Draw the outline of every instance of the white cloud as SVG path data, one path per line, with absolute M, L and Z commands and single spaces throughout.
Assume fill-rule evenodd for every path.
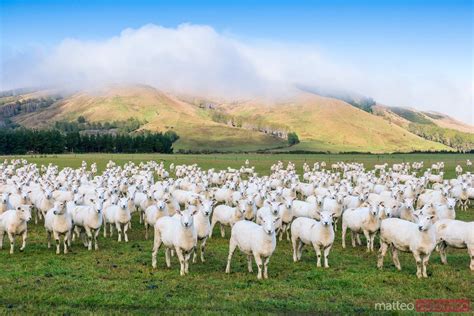
M 389 105 L 413 106 L 445 112 L 472 124 L 472 82 L 426 78 L 415 78 L 395 72 L 387 73 L 375 72 L 371 73 L 340 61 L 331 60 L 330 56 L 322 56 L 316 46 L 262 42 L 246 42 L 217 32 L 209 26 L 184 24 L 175 28 L 147 25 L 138 29 L 126 29 L 118 36 L 102 41 L 83 41 L 67 38 L 49 52 L 35 50 L 33 54 L 12 54 L 2 57 L 2 72 L 1 81 L 2 89 L 44 85 L 68 88 L 90 88 L 112 83 L 140 83 L 152 85 L 161 89 L 200 94 L 211 94 L 229 97 L 244 97 L 256 95 L 278 96 L 290 93 L 295 84 L 343 89 L 371 96 Z

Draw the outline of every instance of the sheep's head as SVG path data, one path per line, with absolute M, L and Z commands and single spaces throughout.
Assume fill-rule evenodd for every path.
M 28 222 L 31 218 L 31 213 L 30 206 L 28 205 L 21 205 L 23 206 L 18 206 L 16 210 L 17 214 L 17 215 L 21 221 L 22 220 Z
M 333 222 L 333 218 L 336 214 L 331 212 L 325 211 L 323 211 L 319 213 L 320 217 L 320 223 L 324 226 L 332 226 Z
M 4 204 L 8 203 L 10 195 L 12 194 L 10 193 L 3 193 L 2 196 L 1 200 L 2 204 Z
M 421 215 L 414 214 L 414 216 L 417 221 L 418 227 L 419 232 L 426 231 L 432 226 L 433 223 L 433 219 L 435 218 L 435 215 L 429 214 L 419 214 Z
M 60 215 L 64 214 L 65 210 L 65 202 L 56 202 L 54 206 L 54 209 L 53 214 L 56 215 Z
M 120 199 L 118 204 L 121 209 L 126 210 L 128 206 L 129 200 L 129 199 L 125 197 Z
M 185 228 L 190 228 L 193 226 L 193 222 L 194 218 L 193 217 L 197 212 L 197 208 L 194 206 L 188 206 L 188 208 L 182 211 L 180 210 L 176 210 L 177 213 L 180 217 L 180 221 L 181 225 Z
M 202 202 L 202 206 L 201 211 L 202 209 L 202 214 L 207 217 L 212 213 L 213 205 L 214 205 L 216 201 L 214 200 L 207 200 Z
M 456 199 L 454 198 L 449 198 L 448 197 L 447 202 L 448 209 L 453 210 L 455 209 L 456 203 Z
M 275 218 L 268 216 L 265 217 L 259 216 L 259 220 L 261 224 L 260 224 L 266 234 L 271 235 L 273 235 L 275 232 L 275 223 L 277 223 L 280 218 L 278 217 Z

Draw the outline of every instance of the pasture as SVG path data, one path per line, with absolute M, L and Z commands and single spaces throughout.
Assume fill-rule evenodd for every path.
M 269 265 L 269 280 L 256 280 L 256 273 L 248 273 L 246 257 L 237 250 L 234 255 L 231 274 L 224 273 L 228 250 L 229 228 L 225 238 L 221 238 L 217 227 L 207 245 L 207 262 L 190 264 L 190 274 L 180 278 L 178 260 L 173 256 L 171 270 L 165 267 L 163 247 L 159 252 L 157 270 L 151 268 L 151 251 L 153 239 L 144 240 L 144 229 L 134 216 L 128 243 L 118 243 L 115 238 L 103 238 L 100 233 L 98 251 L 88 251 L 77 242 L 73 244 L 72 253 L 56 255 L 54 249 L 47 249 L 45 231 L 42 223 L 36 225 L 30 220 L 28 241 L 25 251 L 9 255 L 6 249 L 0 250 L 0 314 L 53 313 L 79 314 L 100 313 L 114 314 L 120 312 L 135 314 L 147 314 L 163 312 L 174 313 L 184 312 L 213 314 L 224 313 L 304 313 L 327 312 L 352 313 L 374 313 L 375 303 L 389 303 L 393 302 L 414 303 L 416 299 L 433 298 L 474 299 L 473 272 L 469 270 L 469 258 L 466 249 L 448 251 L 448 265 L 441 265 L 439 253 L 433 252 L 429 262 L 427 279 L 417 279 L 415 262 L 411 253 L 400 253 L 402 271 L 397 271 L 387 255 L 383 271 L 376 269 L 376 253 L 366 253 L 365 246 L 341 248 L 340 223 L 329 259 L 330 269 L 316 268 L 316 257 L 311 247 L 306 247 L 301 262 L 293 263 L 291 243 L 285 239 L 278 243 Z M 82 160 L 97 163 L 100 173 L 110 159 L 122 165 L 130 160 L 136 162 L 152 160 L 164 161 L 166 168 L 171 164 L 197 164 L 204 169 L 239 168 L 247 158 L 261 176 L 269 174 L 271 165 L 278 160 L 294 162 L 300 175 L 304 161 L 311 165 L 318 160 L 329 164 L 339 161 L 364 163 L 366 168 L 372 168 L 373 164 L 424 161 L 426 167 L 437 161 L 445 161 L 445 178 L 455 178 L 454 167 L 460 163 L 464 169 L 467 158 L 474 162 L 474 155 L 449 154 L 335 155 L 250 154 L 202 155 L 138 155 L 86 154 L 41 157 L 24 156 L 28 161 L 39 165 L 51 163 L 61 166 L 80 167 Z M 457 219 L 474 221 L 473 205 L 466 211 L 457 210 Z

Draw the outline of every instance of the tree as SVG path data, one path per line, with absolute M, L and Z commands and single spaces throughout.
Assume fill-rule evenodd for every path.
M 294 132 L 290 132 L 289 134 L 288 132 L 288 139 L 287 137 L 288 143 L 291 147 L 292 146 L 296 144 L 300 143 L 298 135 Z
M 80 116 L 77 118 L 77 122 L 82 124 L 87 122 L 86 121 L 86 120 L 84 116 Z

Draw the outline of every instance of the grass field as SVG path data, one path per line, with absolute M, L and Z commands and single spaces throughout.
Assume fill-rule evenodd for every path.
M 77 243 L 73 244 L 73 253 L 56 255 L 53 249 L 47 249 L 45 232 L 41 225 L 31 224 L 28 243 L 24 253 L 17 252 L 10 256 L 7 250 L 0 251 L 0 314 L 53 313 L 81 314 L 100 313 L 114 314 L 120 312 L 136 314 L 154 314 L 160 312 L 182 312 L 214 314 L 219 313 L 304 313 L 327 312 L 352 313 L 374 313 L 375 303 L 403 302 L 412 304 L 416 299 L 431 298 L 474 299 L 473 274 L 469 269 L 469 258 L 466 250 L 448 250 L 448 266 L 441 265 L 439 255 L 433 252 L 428 269 L 429 279 L 420 280 L 415 277 L 415 263 L 411 254 L 401 254 L 402 272 L 397 271 L 387 255 L 384 271 L 376 270 L 376 253 L 367 254 L 364 247 L 342 249 L 339 228 L 334 246 L 329 257 L 330 269 L 316 268 L 316 255 L 306 247 L 301 263 L 292 263 L 290 242 L 280 241 L 269 265 L 269 280 L 258 281 L 255 274 L 247 273 L 246 258 L 237 251 L 234 256 L 231 275 L 224 274 L 228 245 L 229 230 L 225 239 L 216 234 L 207 244 L 207 262 L 191 264 L 189 276 L 179 277 L 179 263 L 173 258 L 171 270 L 165 267 L 163 250 L 158 254 L 158 270 L 151 269 L 151 240 L 144 240 L 144 230 L 134 217 L 129 243 L 119 243 L 114 239 L 99 237 L 100 250 L 89 252 Z M 278 160 L 296 162 L 300 173 L 303 162 L 313 163 L 317 161 L 359 161 L 369 167 L 379 162 L 425 161 L 425 167 L 436 161 L 446 161 L 446 177 L 453 177 L 455 164 L 461 163 L 464 168 L 466 159 L 474 160 L 474 155 L 313 155 L 98 155 L 89 154 L 46 157 L 24 157 L 39 164 L 53 163 L 61 166 L 79 167 L 82 160 L 97 162 L 101 170 L 110 158 L 119 163 L 130 161 L 164 160 L 166 164 L 196 163 L 204 168 L 240 167 L 247 157 L 260 174 L 268 174 L 270 165 Z M 458 211 L 458 218 L 474 221 L 473 207 L 466 212 Z

